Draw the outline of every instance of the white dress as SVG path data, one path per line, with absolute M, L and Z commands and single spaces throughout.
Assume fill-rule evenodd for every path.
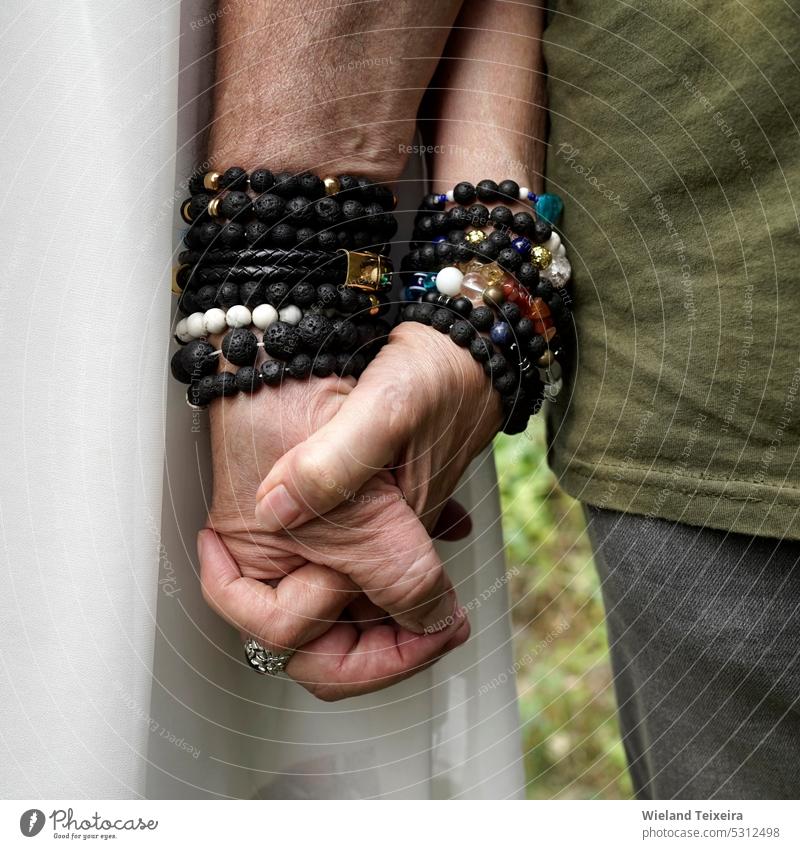
M 524 790 L 497 497 L 490 453 L 474 463 L 458 497 L 471 508 L 475 529 L 469 540 L 440 547 L 462 602 L 470 606 L 473 634 L 468 643 L 414 679 L 372 695 L 330 704 L 318 702 L 291 681 L 257 676 L 243 664 L 237 634 L 207 609 L 199 593 L 194 542 L 210 492 L 206 424 L 184 405 L 182 388 L 169 378 L 171 265 L 180 235 L 174 208 L 185 192 L 179 181 L 202 156 L 197 131 L 207 118 L 208 46 L 213 36 L 209 3 L 133 0 L 76 2 L 6 0 L 0 13 L 5 58 L 0 106 L 3 157 L 0 223 L 4 236 L 2 294 L 5 346 L 4 402 L 0 407 L 0 524 L 5 585 L 0 602 L 0 796 L 7 798 L 515 798 Z

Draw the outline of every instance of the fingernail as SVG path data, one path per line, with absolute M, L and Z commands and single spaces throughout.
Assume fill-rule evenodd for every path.
M 276 532 L 291 525 L 302 513 L 302 507 L 297 503 L 283 484 L 279 484 L 265 495 L 257 504 L 255 512 L 257 520 L 264 529 L 271 532 Z
M 449 628 L 463 619 L 463 611 L 459 606 L 455 592 L 450 589 L 440 600 L 436 606 L 421 622 L 425 633 L 429 634 L 438 632 Z

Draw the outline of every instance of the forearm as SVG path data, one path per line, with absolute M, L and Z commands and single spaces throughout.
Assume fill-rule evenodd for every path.
M 546 94 L 544 64 L 541 42 L 545 13 L 541 3 L 527 2 L 509 3 L 496 0 L 467 0 L 460 13 L 432 84 L 432 94 L 426 104 L 424 127 L 427 141 L 436 148 L 431 169 L 434 191 L 446 191 L 462 180 L 476 182 L 482 179 L 512 179 L 537 191 L 541 191 L 545 150 L 546 114 Z
M 216 171 L 233 164 L 248 168 L 258 166 L 297 172 L 309 169 L 318 173 L 354 173 L 382 180 L 394 180 L 401 174 L 407 157 L 400 152 L 413 136 L 420 101 L 428 85 L 462 0 L 402 0 L 390 3 L 383 0 L 331 4 L 329 0 L 236 0 L 234 9 L 219 19 L 216 83 L 209 155 Z

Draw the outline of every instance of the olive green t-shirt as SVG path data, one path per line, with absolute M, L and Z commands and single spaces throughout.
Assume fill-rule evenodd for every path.
M 800 236 L 800 2 L 796 0 L 567 0 L 553 3 L 544 37 L 551 119 L 546 172 L 548 188 L 566 201 L 562 227 L 574 274 L 575 353 L 560 397 L 549 418 L 551 464 L 566 491 L 592 505 L 750 534 L 800 539 Z

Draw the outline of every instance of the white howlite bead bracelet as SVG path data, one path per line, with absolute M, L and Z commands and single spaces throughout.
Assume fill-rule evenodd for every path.
M 292 325 L 297 325 L 303 317 L 303 311 L 295 305 L 288 305 L 279 311 L 270 304 L 262 304 L 251 310 L 243 305 L 232 306 L 226 311 L 220 308 L 212 308 L 205 312 L 196 312 L 180 320 L 175 327 L 175 336 L 178 341 L 185 344 L 193 340 L 223 333 L 228 327 L 235 328 L 254 326 L 263 331 L 279 320 Z M 330 315 L 336 315 L 336 309 L 325 311 Z M 456 272 L 463 277 L 458 269 L 450 269 Z
M 204 312 L 196 312 L 180 320 L 175 327 L 175 336 L 179 342 L 184 343 L 222 333 L 228 328 L 248 327 L 252 324 L 263 331 L 271 324 L 278 320 L 278 311 L 273 307 L 267 304 L 263 304 L 251 311 L 243 305 L 236 305 L 231 307 L 226 311 L 220 308 L 212 308 Z

